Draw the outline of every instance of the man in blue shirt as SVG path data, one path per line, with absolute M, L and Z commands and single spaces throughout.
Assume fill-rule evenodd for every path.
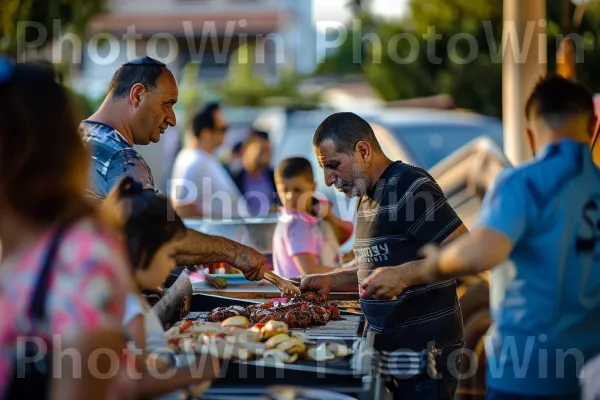
M 589 144 L 595 121 L 592 94 L 581 85 L 553 75 L 545 79 L 536 86 L 526 105 L 527 134 L 536 158 L 518 167 L 503 171 L 485 198 L 476 227 L 467 235 L 439 251 L 430 247 L 423 250 L 427 257 L 421 269 L 392 267 L 375 271 L 362 285 L 365 295 L 386 298 L 400 295 L 405 287 L 486 271 L 506 261 L 513 269 L 505 289 L 503 302 L 493 310 L 494 323 L 486 343 L 488 359 L 488 399 L 538 399 L 579 398 L 578 374 L 584 363 L 600 351 L 600 203 L 600 174 L 592 160 Z
M 154 182 L 151 170 L 139 152 L 134 148 L 134 144 L 141 145 L 158 142 L 161 136 L 169 126 L 175 126 L 176 120 L 173 108 L 178 99 L 178 87 L 174 77 L 164 64 L 147 56 L 127 62 L 116 71 L 111 81 L 107 96 L 98 110 L 88 119 L 82 122 L 80 128 L 84 139 L 90 150 L 92 159 L 91 178 L 93 187 L 90 191 L 93 196 L 100 199 L 105 198 L 112 188 L 125 176 L 129 176 L 142 183 L 143 187 L 148 190 L 154 190 Z M 243 272 L 249 280 L 259 280 L 263 278 L 265 260 L 264 255 L 252 248 L 221 237 L 203 234 L 188 228 L 188 233 L 180 245 L 176 260 L 178 265 L 191 267 L 200 264 L 226 262 Z

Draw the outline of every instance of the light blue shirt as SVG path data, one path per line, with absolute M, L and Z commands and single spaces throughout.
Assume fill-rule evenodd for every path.
M 510 256 L 514 271 L 505 289 L 503 302 L 492 310 L 494 324 L 486 344 L 488 356 L 488 386 L 497 390 L 528 395 L 565 395 L 578 393 L 578 374 L 584 363 L 600 351 L 600 173 L 594 164 L 588 146 L 568 139 L 547 147 L 531 162 L 513 169 L 505 170 L 498 178 L 492 190 L 486 194 L 477 225 L 498 231 L 510 239 L 514 246 Z

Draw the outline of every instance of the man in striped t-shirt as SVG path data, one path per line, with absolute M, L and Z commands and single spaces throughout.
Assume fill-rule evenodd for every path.
M 384 154 L 369 124 L 354 113 L 338 113 L 330 116 L 317 128 L 313 141 L 319 164 L 324 170 L 326 185 L 333 185 L 348 197 L 359 197 L 358 214 L 354 251 L 358 267 L 352 270 L 346 269 L 323 275 L 310 275 L 302 277 L 301 290 L 340 291 L 354 290 L 376 270 L 379 276 L 388 275 L 388 285 L 401 287 L 391 267 L 402 265 L 407 268 L 418 270 L 422 266 L 417 252 L 428 243 L 442 244 L 449 241 L 468 230 L 449 204 L 435 180 L 423 169 L 397 161 L 393 162 Z M 361 305 L 370 330 L 376 331 L 375 346 L 378 351 L 388 354 L 400 349 L 423 350 L 432 345 L 441 350 L 442 356 L 438 367 L 443 379 L 432 379 L 428 376 L 419 376 L 408 379 L 400 379 L 392 373 L 389 380 L 397 398 L 410 399 L 453 399 L 457 384 L 463 334 L 462 316 L 456 293 L 456 281 L 452 279 L 426 286 L 409 287 L 396 298 L 386 298 L 384 292 L 366 290 L 370 296 L 361 295 Z

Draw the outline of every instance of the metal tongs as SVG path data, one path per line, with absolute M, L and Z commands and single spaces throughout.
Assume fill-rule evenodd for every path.
M 270 271 L 265 271 L 264 275 L 264 279 L 268 281 L 276 286 L 286 295 L 299 296 L 301 292 L 298 286 L 299 284 L 298 282 L 286 279 L 285 279 Z

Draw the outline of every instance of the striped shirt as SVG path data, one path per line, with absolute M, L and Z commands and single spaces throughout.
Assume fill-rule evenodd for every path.
M 462 225 L 462 221 L 449 204 L 440 187 L 430 175 L 423 169 L 397 161 L 391 164 L 384 172 L 374 187 L 365 195 L 359 198 L 354 253 L 359 266 L 358 277 L 359 282 L 367 278 L 371 271 L 380 267 L 395 266 L 419 259 L 418 252 L 425 244 L 442 242 L 453 232 Z M 457 297 L 455 279 L 430 285 L 408 288 L 399 299 L 406 303 L 406 310 L 399 323 L 405 326 L 401 347 L 406 348 L 425 349 L 429 341 L 435 341 L 436 345 L 453 344 L 462 339 L 462 317 Z

